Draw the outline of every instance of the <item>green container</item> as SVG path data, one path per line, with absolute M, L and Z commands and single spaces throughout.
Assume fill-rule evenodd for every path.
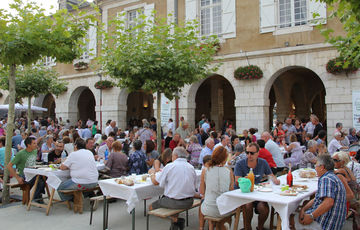
M 241 192 L 245 193 L 249 193 L 251 190 L 251 180 L 246 178 L 239 178 L 238 181 Z

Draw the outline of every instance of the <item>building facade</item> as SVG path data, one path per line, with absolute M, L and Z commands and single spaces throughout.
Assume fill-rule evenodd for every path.
M 171 115 L 174 119 L 177 113 L 185 118 L 193 128 L 203 113 L 216 123 L 216 128 L 220 129 L 225 120 L 232 122 L 238 133 L 245 129 L 256 127 L 260 132 L 271 127 L 274 119 L 282 120 L 289 115 L 307 119 L 311 113 L 317 114 L 322 123 L 326 124 L 329 134 L 334 129 L 336 122 L 342 122 L 345 128 L 353 127 L 352 112 L 352 91 L 358 89 L 360 85 L 359 71 L 348 75 L 332 75 L 325 70 L 327 62 L 338 55 L 334 48 L 326 44 L 316 25 L 320 24 L 334 29 L 336 34 L 342 34 L 342 26 L 336 19 L 327 19 L 328 12 L 325 4 L 310 0 L 106 0 L 98 1 L 101 11 L 101 20 L 108 31 L 110 21 L 124 12 L 130 26 L 133 19 L 141 13 L 148 15 L 155 9 L 158 17 L 166 17 L 170 12 L 180 21 L 198 19 L 200 26 L 200 35 L 217 34 L 221 41 L 216 60 L 223 63 L 217 72 L 205 79 L 183 88 L 177 106 L 175 100 L 171 102 Z M 73 123 L 77 120 L 89 118 L 99 120 L 103 127 L 108 119 L 116 120 L 120 128 L 125 128 L 130 121 L 150 117 L 156 115 L 156 107 L 153 95 L 141 91 L 129 93 L 126 89 L 114 88 L 103 90 L 96 89 L 94 86 L 97 81 L 108 78 L 90 67 L 85 69 L 76 68 L 70 64 L 57 63 L 53 60 L 48 60 L 47 64 L 58 70 L 62 78 L 69 82 L 68 91 L 56 98 L 51 95 L 44 95 L 33 100 L 34 105 L 55 108 L 48 113 L 69 120 Z M 94 64 L 93 57 L 100 54 L 101 41 L 96 37 L 96 28 L 90 28 L 88 34 L 89 42 L 88 47 L 91 52 L 85 52 L 79 61 Z M 254 80 L 238 80 L 234 78 L 234 72 L 239 66 L 258 65 L 264 73 L 263 78 Z M 319 17 L 313 18 L 315 11 Z M 6 95 L 0 99 L 5 101 Z

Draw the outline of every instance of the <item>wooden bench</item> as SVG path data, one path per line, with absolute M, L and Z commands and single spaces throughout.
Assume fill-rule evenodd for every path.
M 20 188 L 21 191 L 22 189 L 22 203 L 23 205 L 27 205 L 29 201 L 30 197 L 30 192 L 31 188 L 29 184 L 23 183 L 25 184 L 13 183 L 9 183 L 6 185 L 10 188 Z
M 98 186 L 95 187 L 90 189 L 82 190 L 59 190 L 59 192 L 66 194 L 73 195 L 74 199 L 73 204 L 74 202 L 74 213 L 78 213 L 77 212 L 81 214 L 83 213 L 83 192 L 89 192 L 96 191 L 100 190 L 100 187 Z M 69 209 L 71 209 L 71 206 L 69 206 L 69 202 L 66 202 L 67 206 L 68 204 Z
M 96 203 L 100 201 L 103 201 L 104 200 L 104 196 L 102 195 L 94 197 L 92 197 L 90 199 L 90 212 L 91 210 L 90 217 L 90 221 L 89 225 L 93 224 L 92 223 L 93 211 L 97 209 L 94 209 Z M 109 199 L 113 199 L 112 197 L 108 196 L 106 198 L 108 201 Z M 106 208 L 108 209 L 108 204 Z
M 156 216 L 162 218 L 170 218 L 170 217 L 181 213 L 185 211 L 186 213 L 186 226 L 188 226 L 188 210 L 193 208 L 198 207 L 201 205 L 201 200 L 199 199 L 194 199 L 192 207 L 188 209 L 174 209 L 160 208 L 152 210 L 147 213 L 147 216 L 146 229 L 149 230 L 149 216 L 151 215 Z
M 235 215 L 234 228 L 235 229 L 239 228 L 238 227 L 238 225 L 240 214 L 240 213 L 242 210 L 242 208 L 240 207 L 238 208 L 232 212 L 228 215 L 223 217 L 216 217 L 208 216 L 204 216 L 204 219 L 208 221 L 209 223 L 209 230 L 213 230 L 215 226 L 216 228 L 217 229 L 222 229 L 221 224 L 226 218 L 230 218 Z M 215 225 L 214 224 L 215 222 Z

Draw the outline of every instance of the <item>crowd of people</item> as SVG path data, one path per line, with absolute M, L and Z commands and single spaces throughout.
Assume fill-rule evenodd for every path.
M 171 118 L 162 128 L 161 152 L 157 151 L 156 119 L 132 121 L 132 128 L 124 130 L 116 126 L 116 121 L 109 119 L 103 133 L 99 129 L 98 122 L 89 119 L 85 122 L 80 120 L 73 126 L 68 119 L 65 123 L 62 119 L 37 118 L 28 125 L 25 118 L 15 120 L 16 128 L 12 137 L 13 152 L 11 161 L 6 167 L 4 163 L 7 120 L 3 119 L 0 125 L 0 171 L 7 167 L 19 183 L 24 183 L 24 168 L 39 162 L 45 162 L 51 164 L 61 164 L 60 169 L 71 171 L 71 178 L 60 185 L 59 190 L 74 189 L 86 189 L 96 186 L 99 175 L 95 164 L 98 160 L 106 165 L 106 169 L 100 172 L 100 177 L 119 177 L 128 175 L 149 173 L 154 184 L 164 187 L 164 196 L 151 205 L 151 209 L 162 207 L 169 208 L 191 208 L 194 196 L 203 199 L 199 214 L 200 230 L 204 225 L 203 214 L 221 218 L 215 199 L 226 191 L 238 188 L 238 178 L 246 177 L 251 168 L 255 176 L 255 184 L 260 183 L 264 178 L 272 180 L 275 185 L 280 183 L 277 177 L 290 168 L 315 168 L 319 177 L 319 188 L 314 199 L 305 205 L 295 220 L 294 226 L 300 229 L 304 224 L 325 229 L 342 229 L 348 208 L 352 206 L 354 198 L 358 193 L 360 178 L 360 151 L 350 155 L 346 151 L 359 143 L 359 135 L 354 128 L 350 128 L 347 136 L 341 123 L 337 123 L 333 137 L 327 146 L 327 133 L 316 115 L 311 115 L 308 122 L 290 118 L 277 122 L 274 129 L 260 133 L 257 128 L 250 128 L 237 135 L 231 122 L 225 122 L 220 131 L 203 114 L 200 121 L 192 131 L 188 122 L 182 117 L 177 128 Z M 253 211 L 259 216 L 257 229 L 262 230 L 269 213 L 269 206 L 264 202 L 255 201 L 245 205 L 246 211 L 245 224 L 250 230 Z M 45 182 L 41 180 L 34 197 L 41 202 L 41 195 L 44 191 Z M 184 228 L 184 220 L 174 215 L 172 226 L 180 229 Z M 200 188 L 196 188 L 196 178 L 195 169 L 202 169 Z M 61 200 L 71 200 L 70 196 L 60 193 Z M 226 217 L 221 225 L 225 226 L 232 220 Z M 34 184 L 33 179 L 27 183 Z

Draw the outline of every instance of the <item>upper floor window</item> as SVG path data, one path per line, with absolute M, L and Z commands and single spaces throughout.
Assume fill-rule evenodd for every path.
M 289 27 L 303 25 L 307 24 L 308 20 L 307 15 L 307 0 L 279 0 L 279 24 L 280 28 L 284 28 Z
M 49 57 L 45 57 L 43 58 L 41 64 L 42 62 L 43 66 L 49 66 L 47 67 L 55 66 L 56 64 L 56 58 Z
M 84 52 L 82 54 L 79 58 L 79 60 L 83 61 L 87 61 L 96 57 L 97 49 L 97 32 L 96 25 L 91 25 L 89 28 L 87 33 L 84 39 L 84 43 L 83 48 Z
M 200 26 L 199 30 L 200 34 L 205 36 L 210 35 L 216 35 L 220 36 L 225 39 L 228 38 L 232 38 L 236 37 L 236 0 L 185 0 L 185 17 L 188 21 L 196 19 L 200 22 Z
M 260 0 L 260 33 L 274 32 L 276 34 L 281 34 L 305 31 L 312 30 L 312 26 L 320 23 L 325 24 L 326 22 L 326 4 L 322 2 L 315 0 Z M 317 16 L 314 18 L 315 13 Z
M 136 10 L 132 10 L 127 12 L 127 28 L 130 29 L 136 26 L 139 22 L 138 19 L 139 21 L 139 16 L 144 13 L 144 10 L 142 9 L 138 9 Z
M 221 34 L 222 30 L 222 13 L 221 0 L 201 0 L 200 5 L 200 17 L 201 31 L 201 35 L 220 34 Z

